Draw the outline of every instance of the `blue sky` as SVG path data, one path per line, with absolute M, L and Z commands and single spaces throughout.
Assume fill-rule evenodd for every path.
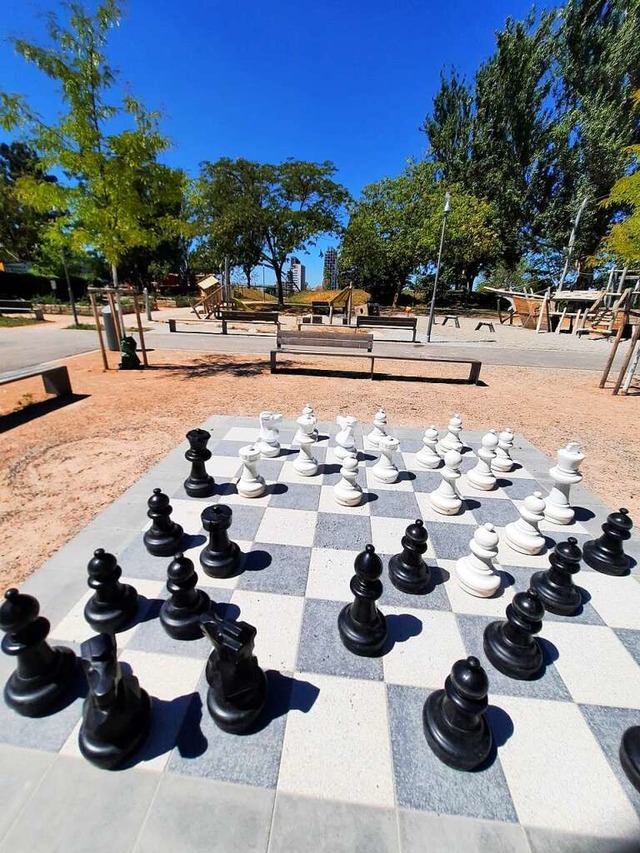
M 426 136 L 418 130 L 438 86 L 441 67 L 453 65 L 469 77 L 494 48 L 495 34 L 507 16 L 523 18 L 532 5 L 528 0 L 438 0 L 358 0 L 220 2 L 216 0 L 129 0 L 121 26 L 112 33 L 108 56 L 127 86 L 149 108 L 163 111 L 162 127 L 174 145 L 164 160 L 195 175 L 200 162 L 225 156 L 277 162 L 289 156 L 309 160 L 332 160 L 338 168 L 338 178 L 356 197 L 365 184 L 400 172 L 408 158 L 426 154 Z M 0 45 L 0 88 L 24 94 L 45 117 L 55 113 L 55 95 L 48 81 L 29 68 L 4 40 Z M 0 28 L 2 40 L 12 35 L 42 40 L 45 31 L 43 13 L 55 7 L 54 0 L 7 0 Z M 311 285 L 321 281 L 323 241 L 303 259 Z

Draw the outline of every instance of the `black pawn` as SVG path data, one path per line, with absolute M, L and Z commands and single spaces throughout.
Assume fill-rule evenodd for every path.
M 421 519 L 417 519 L 415 523 L 408 526 L 401 541 L 403 549 L 402 553 L 392 556 L 389 563 L 389 577 L 393 585 L 402 592 L 413 594 L 425 594 L 430 586 L 430 569 L 421 557 L 427 549 L 428 533 Z
M 183 533 L 183 528 L 171 519 L 172 508 L 168 496 L 162 493 L 161 489 L 156 488 L 148 501 L 148 517 L 153 521 L 151 526 L 144 534 L 143 539 L 148 552 L 155 556 L 171 556 L 180 551 Z
M 624 553 L 623 543 L 630 538 L 633 523 L 626 508 L 622 508 L 617 512 L 609 514 L 606 521 L 602 526 L 603 534 L 597 539 L 588 541 L 584 545 L 584 561 L 595 570 L 610 575 L 620 576 L 625 575 L 629 572 L 631 559 Z
M 148 695 L 140 686 L 137 678 L 131 674 L 124 675 L 117 659 L 116 641 L 112 634 L 103 633 L 89 639 L 81 644 L 81 660 L 88 682 L 89 690 L 83 706 L 83 716 L 78 740 L 80 751 L 87 760 L 103 769 L 115 769 L 124 763 L 144 743 L 150 728 L 150 700 Z
M 232 520 L 232 511 L 230 507 L 221 504 L 205 507 L 201 515 L 202 525 L 209 535 L 209 541 L 200 554 L 200 563 L 205 573 L 209 576 L 217 578 L 226 578 L 232 576 L 237 570 L 240 564 L 241 554 L 238 545 L 229 539 L 228 531 Z
M 575 537 L 569 537 L 568 541 L 558 543 L 549 558 L 551 566 L 548 570 L 536 572 L 531 579 L 531 586 L 538 594 L 543 603 L 545 610 L 558 615 L 570 616 L 575 614 L 580 608 L 582 604 L 582 599 L 580 591 L 574 584 L 572 575 L 579 571 L 582 554 Z
M 185 458 L 191 463 L 191 471 L 189 476 L 184 482 L 185 491 L 190 497 L 201 498 L 211 496 L 215 490 L 215 482 L 213 477 L 207 473 L 205 464 L 211 457 L 211 451 L 206 447 L 211 435 L 208 431 L 201 429 L 193 429 L 187 433 L 186 437 L 189 442 L 190 447 L 185 454 Z
M 39 614 L 39 604 L 36 598 L 12 588 L 5 592 L 4 601 L 0 607 L 0 628 L 6 633 L 1 644 L 3 652 L 17 658 L 17 666 L 5 685 L 4 696 L 7 705 L 23 716 L 40 717 L 58 710 L 70 695 L 75 682 L 76 666 L 76 656 L 72 650 L 61 646 L 51 647 L 46 640 L 50 630 L 50 622 Z
M 138 598 L 137 592 L 133 586 L 121 583 L 119 579 L 122 573 L 115 556 L 101 548 L 94 551 L 94 555 L 88 564 L 88 586 L 96 591 L 85 606 L 84 613 L 86 621 L 96 633 L 114 633 L 129 625 L 136 615 Z
M 640 793 L 640 726 L 633 726 L 625 731 L 621 740 L 619 751 L 619 756 L 623 769 L 629 780 Z
M 506 621 L 495 621 L 486 626 L 484 633 L 484 651 L 492 665 L 502 673 L 514 679 L 523 680 L 535 679 L 542 671 L 544 664 L 542 650 L 537 640 L 533 635 L 541 631 L 544 612 L 543 603 L 535 590 L 530 589 L 526 592 L 518 592 L 506 609 Z
M 493 737 L 486 718 L 487 697 L 489 686 L 487 675 L 477 658 L 469 657 L 456 662 L 445 682 L 445 688 L 430 694 L 423 707 L 423 730 L 430 748 L 441 761 L 456 769 L 470 771 L 480 766 L 488 759 L 493 747 Z
M 167 588 L 172 596 L 162 604 L 159 616 L 160 621 L 167 634 L 176 639 L 185 640 L 191 640 L 203 637 L 200 626 L 200 616 L 208 611 L 211 603 L 209 597 L 204 591 L 196 589 L 198 576 L 194 569 L 193 562 L 179 552 L 170 563 L 167 571 L 168 575 Z
M 258 717 L 265 705 L 267 694 L 267 680 L 253 653 L 256 629 L 247 623 L 213 618 L 201 619 L 201 632 L 211 640 L 213 648 L 207 663 L 205 673 L 209 688 L 207 694 L 207 707 L 216 725 L 224 731 L 237 734 L 247 731 Z
M 338 617 L 338 626 L 341 639 L 346 648 L 355 654 L 371 657 L 381 655 L 387 638 L 387 628 L 385 616 L 378 610 L 375 602 L 382 596 L 383 588 L 380 578 L 383 570 L 382 563 L 372 544 L 367 544 L 364 551 L 356 557 L 354 564 L 356 574 L 351 579 L 350 588 L 355 597 L 354 603 L 344 606 Z

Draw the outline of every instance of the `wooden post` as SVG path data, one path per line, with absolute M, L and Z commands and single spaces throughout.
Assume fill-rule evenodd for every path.
M 137 295 L 134 290 L 133 295 L 133 301 L 134 307 L 140 339 L 140 344 L 143 360 L 145 367 L 149 366 L 147 357 L 142 324 L 141 320 L 138 300 Z
M 109 371 L 109 364 L 104 343 L 97 305 L 96 298 L 94 293 L 89 294 L 94 316 L 103 361 L 104 369 Z
M 625 301 L 623 320 L 617 332 L 614 340 L 612 344 L 612 348 L 608 358 L 599 384 L 599 389 L 604 387 L 615 358 L 620 341 L 624 332 L 624 329 L 628 321 L 630 304 L 631 304 L 631 297 L 630 293 Z
M 633 359 L 625 377 L 621 391 L 623 395 L 627 394 L 634 376 L 637 370 L 638 364 L 640 361 L 640 345 L 636 345 L 635 353 Z
M 114 326 L 119 343 L 123 336 L 120 324 L 120 321 L 114 299 L 112 288 L 105 288 L 105 291 L 113 320 Z
M 536 325 L 536 333 L 540 333 L 541 331 L 542 320 L 545 309 L 547 305 L 550 294 L 549 288 L 545 293 L 542 303 L 541 303 Z
M 613 394 L 617 395 L 624 379 L 640 336 L 640 318 L 638 318 L 638 323 L 635 325 L 629 348 L 624 360 L 613 389 Z
M 568 308 L 568 307 L 565 303 L 565 306 L 563 310 L 555 332 L 556 334 L 560 334 L 563 321 L 564 321 Z

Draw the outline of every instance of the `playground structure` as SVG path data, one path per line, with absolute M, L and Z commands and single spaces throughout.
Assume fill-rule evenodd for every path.
M 98 295 L 105 298 L 110 309 L 118 341 L 123 342 L 126 337 L 126 330 L 120 299 L 125 296 L 131 298 L 133 303 L 140 342 L 139 352 L 141 352 L 144 366 L 148 368 L 148 361 L 137 291 L 131 287 L 88 287 L 87 292 L 91 302 L 104 367 L 105 371 L 110 369 L 107 354 L 97 301 Z

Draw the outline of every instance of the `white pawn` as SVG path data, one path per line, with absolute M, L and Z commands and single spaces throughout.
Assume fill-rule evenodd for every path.
M 279 456 L 280 451 L 279 430 L 276 425 L 283 419 L 281 414 L 268 411 L 262 411 L 259 416 L 260 422 L 260 430 L 258 438 L 255 444 L 258 448 L 262 457 L 270 458 Z
M 496 456 L 492 463 L 493 470 L 499 473 L 508 473 L 513 469 L 514 464 L 510 454 L 514 444 L 514 432 L 509 428 L 505 428 L 499 435 L 498 445 L 495 449 Z
M 423 448 L 415 455 L 416 462 L 421 468 L 434 469 L 440 467 L 442 461 L 436 450 L 438 439 L 438 431 L 433 425 L 425 430 L 423 437 Z
M 393 455 L 399 448 L 399 440 L 390 436 L 384 436 L 379 439 L 379 449 L 381 453 L 379 460 L 372 466 L 371 473 L 376 479 L 382 483 L 389 484 L 396 482 L 398 475 L 398 469 L 393 461 Z
M 248 445 L 240 448 L 239 453 L 240 458 L 243 464 L 241 475 L 236 487 L 238 492 L 242 497 L 251 498 L 255 498 L 259 497 L 264 493 L 266 486 L 264 478 L 258 474 L 257 467 L 261 455 L 260 451 L 256 445 Z
M 495 475 L 492 471 L 492 463 L 496 456 L 495 449 L 498 445 L 499 440 L 496 430 L 491 430 L 482 437 L 481 442 L 481 446 L 477 453 L 478 459 L 476 466 L 469 470 L 466 476 L 469 483 L 476 488 L 482 490 L 486 491 L 494 489 L 497 481 Z
M 385 410 L 381 406 L 375 415 L 373 422 L 373 429 L 367 434 L 367 440 L 372 447 L 378 448 L 380 439 L 387 436 L 386 428 L 388 424 Z
M 334 495 L 337 502 L 342 505 L 349 506 L 355 506 L 359 504 L 362 498 L 363 491 L 357 481 L 358 471 L 358 461 L 355 454 L 348 454 L 344 459 L 340 471 L 341 479 L 334 487 Z
M 312 448 L 315 441 L 311 435 L 303 434 L 299 441 L 300 449 L 298 455 L 293 463 L 293 467 L 295 471 L 304 476 L 313 476 L 317 474 L 318 470 L 318 462 L 314 457 L 312 453 Z
M 448 450 L 455 450 L 461 454 L 464 446 L 459 437 L 462 427 L 462 420 L 459 414 L 455 414 L 451 418 L 447 427 L 447 432 L 438 443 L 437 447 L 437 451 L 442 458 Z
M 316 427 L 317 419 L 314 414 L 313 407 L 308 403 L 306 403 L 299 418 L 297 419 L 298 429 L 294 437 L 294 443 L 300 443 L 301 439 L 303 435 L 310 435 L 314 441 L 318 441 L 318 431 Z
M 429 492 L 429 500 L 435 511 L 444 515 L 456 515 L 462 507 L 462 501 L 455 482 L 461 477 L 459 468 L 463 458 L 458 451 L 450 450 L 444 455 L 444 466 L 441 470 L 442 481 L 435 491 Z
M 540 491 L 536 491 L 531 495 L 527 496 L 519 509 L 520 517 L 517 521 L 507 524 L 505 528 L 505 537 L 508 544 L 512 549 L 520 553 L 531 555 L 539 554 L 545 548 L 545 540 L 539 529 L 539 524 L 544 518 L 545 502 Z
M 493 596 L 500 586 L 500 576 L 495 572 L 493 561 L 497 557 L 499 537 L 492 523 L 486 523 L 477 528 L 470 543 L 470 554 L 457 560 L 455 568 L 458 583 L 466 592 L 474 596 L 487 598 Z
M 336 421 L 340 428 L 336 436 L 336 446 L 334 450 L 335 456 L 341 460 L 345 459 L 348 454 L 357 454 L 355 441 L 354 428 L 357 423 L 357 418 L 350 416 L 337 416 Z
M 557 454 L 558 460 L 556 466 L 552 467 L 549 472 L 555 482 L 546 500 L 546 505 L 544 515 L 546 520 L 554 524 L 567 525 L 572 524 L 575 518 L 575 513 L 569 502 L 570 487 L 580 482 L 583 478 L 579 471 L 579 467 L 585 457 L 577 443 L 571 441 L 566 447 L 559 450 Z

